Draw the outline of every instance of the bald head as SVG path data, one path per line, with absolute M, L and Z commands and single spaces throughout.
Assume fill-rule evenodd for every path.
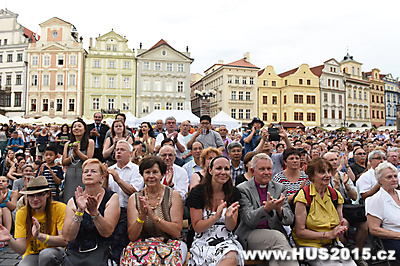
M 336 170 L 339 166 L 339 162 L 337 154 L 334 152 L 326 152 L 328 153 L 324 154 L 323 158 L 327 159 L 332 165 L 333 169 L 335 169 Z

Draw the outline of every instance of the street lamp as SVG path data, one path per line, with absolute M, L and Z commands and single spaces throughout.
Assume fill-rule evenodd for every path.
M 206 115 L 211 115 L 211 103 L 210 99 L 216 95 L 215 91 L 211 90 L 207 91 L 205 90 L 203 91 L 195 90 L 194 93 L 196 97 L 200 100 L 199 105 L 199 116 Z
M 215 96 L 216 95 L 215 92 L 210 90 L 211 91 L 203 91 L 195 90 L 194 92 L 196 96 L 202 99 L 207 99 Z

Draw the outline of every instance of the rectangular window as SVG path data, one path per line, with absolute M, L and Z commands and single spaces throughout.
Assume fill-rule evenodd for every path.
M 13 60 L 13 54 L 7 54 L 7 62 L 12 62 Z
M 359 98 L 361 101 L 362 97 L 362 93 L 363 92 L 359 91 Z
M 92 101 L 93 104 L 92 107 L 93 110 L 99 110 L 100 108 L 100 98 L 93 98 Z
M 70 60 L 70 65 L 76 65 L 77 63 L 77 59 L 76 55 L 70 55 L 70 59 L 69 62 Z
M 44 65 L 45 66 L 49 66 L 50 64 L 50 56 L 44 56 L 43 66 Z
M 96 76 L 94 76 L 93 79 L 93 87 L 95 88 L 99 88 L 100 86 L 100 77 Z
M 129 108 L 130 104 L 128 99 L 124 99 L 123 102 L 123 104 L 122 109 L 126 111 L 130 109 Z
M 238 119 L 243 119 L 243 109 L 239 109 L 238 115 Z
M 251 77 L 249 79 L 249 84 L 252 85 L 254 84 L 254 79 L 255 78 Z
M 115 99 L 113 98 L 109 98 L 107 99 L 108 105 L 108 110 L 113 110 L 115 106 Z
M 267 102 L 268 97 L 267 96 L 263 96 L 263 104 L 266 104 L 264 105 L 268 104 L 268 100 Z
M 239 91 L 239 100 L 241 100 L 242 102 L 243 98 L 243 91 Z
M 56 102 L 56 111 L 61 112 L 63 108 L 62 109 L 63 105 L 63 100 L 61 99 L 57 99 Z
M 31 99 L 31 106 L 30 111 L 32 112 L 36 112 L 36 99 Z
M 143 62 L 143 70 L 150 70 L 150 63 L 148 62 Z
M 294 120 L 297 121 L 303 121 L 303 113 L 301 112 L 294 112 Z
M 130 88 L 130 78 L 124 78 L 123 80 L 124 84 L 124 88 Z
M 287 97 L 288 96 L 284 95 L 283 100 L 284 104 L 288 103 L 287 102 Z
M 339 104 L 342 104 L 343 103 L 343 99 L 342 95 L 339 95 Z
M 3 61 L 3 56 L 4 55 L 0 54 L 0 63 L 4 62 Z
M 302 105 L 303 101 L 303 95 L 294 95 L 294 103 L 301 103 Z
M 247 84 L 247 79 L 248 78 L 244 77 L 242 79 L 242 84 Z
M 331 79 L 328 79 L 328 86 L 331 86 Z
M 154 105 L 154 110 L 160 110 L 161 108 L 161 103 L 160 102 L 156 102 Z
M 275 86 L 276 86 L 276 81 L 274 81 L 270 82 L 273 83 L 270 85 Z
M 364 100 L 367 100 L 367 92 L 364 92 Z
M 71 86 L 75 86 L 76 84 L 76 75 L 74 74 L 70 74 L 69 77 L 69 85 Z
M 45 74 L 47 75 L 43 75 L 43 85 L 45 86 L 49 86 L 49 75 Z
M 263 121 L 267 121 L 268 119 L 268 113 L 263 113 Z
M 324 102 L 327 102 L 328 100 L 328 94 L 326 93 L 324 93 Z
M 183 103 L 182 102 L 178 102 L 177 105 L 177 110 L 184 110 L 183 105 Z
M 348 111 L 349 117 L 352 117 L 352 109 L 350 108 L 348 108 Z
M 299 79 L 299 85 L 302 85 L 303 83 L 303 79 Z
M 173 68 L 172 63 L 167 63 L 166 67 L 166 71 L 170 71 L 169 72 L 173 71 Z
M 23 54 L 22 53 L 18 53 L 17 56 L 17 61 L 19 62 L 23 61 Z
M 339 110 L 339 117 L 337 118 L 342 119 L 343 118 L 342 115 L 342 110 Z
M 113 47 L 112 45 L 113 51 L 117 51 L 117 45 L 113 45 Z
M 114 69 L 115 67 L 115 61 L 109 61 L 109 68 L 110 68 Z
M 335 94 L 333 94 L 331 95 L 332 103 L 335 103 L 336 101 L 335 97 L 336 99 Z
M 263 83 L 264 86 L 268 86 L 268 80 L 264 80 Z
M 106 50 L 109 51 L 111 51 L 111 45 L 109 44 L 106 45 Z
M 287 121 L 287 113 L 285 111 L 284 116 L 284 121 Z
M 38 64 L 38 56 L 32 56 L 32 61 L 31 65 L 37 66 Z
M 339 87 L 339 82 L 340 81 L 336 80 L 336 87 Z
M 12 81 L 12 76 L 11 75 L 7 75 L 6 78 L 6 85 L 11 85 Z
M 178 64 L 178 72 L 184 72 L 184 65 L 182 64 Z
M 311 85 L 311 80 L 307 79 L 307 85 Z
M 22 93 L 20 92 L 15 92 L 14 95 L 15 97 L 14 102 L 14 106 L 17 107 L 21 107 L 22 99 Z
M 149 113 L 149 108 L 150 110 L 149 105 L 148 103 L 147 103 L 143 103 L 142 108 L 142 113 Z
M 11 94 L 5 94 L 4 103 L 4 107 L 11 107 Z
M 100 68 L 100 61 L 98 60 L 94 60 L 94 68 Z
M 328 110 L 326 109 L 324 109 L 324 118 L 328 118 Z
M 275 123 L 278 119 L 277 118 L 277 113 L 272 113 L 272 119 Z
M 32 75 L 31 78 L 31 85 L 33 86 L 37 86 L 38 84 L 38 80 L 37 75 Z
M 16 85 L 21 85 L 22 83 L 22 75 L 21 74 L 17 74 L 16 77 Z
M 60 66 L 64 65 L 64 57 L 63 56 L 59 56 L 58 59 L 58 65 Z
M 272 96 L 272 104 L 275 105 L 277 104 L 277 96 Z
M 235 77 L 235 84 L 239 84 L 240 82 L 240 77 Z
M 352 91 L 354 92 L 354 97 L 352 98 L 357 99 L 357 91 L 356 90 Z
M 364 118 L 368 118 L 367 114 L 367 110 L 364 110 Z M 361 110 L 360 111 L 361 113 Z
M 177 92 L 183 92 L 183 81 L 178 81 L 177 84 L 178 84 L 177 87 Z
M 43 99 L 43 102 L 42 111 L 45 112 L 49 111 L 49 106 L 48 99 Z
M 381 111 L 381 118 L 384 119 L 384 113 L 385 112 Z
M 63 81 L 63 75 L 62 74 L 58 74 L 57 77 L 57 85 L 61 86 L 61 84 L 62 86 L 64 82 Z
M 161 63 L 157 62 L 155 64 L 155 70 L 157 71 L 161 71 Z
M 371 95 L 371 102 L 375 102 L 375 95 Z
M 111 88 L 115 88 L 115 77 L 109 77 L 108 87 Z
M 171 102 L 167 102 L 166 105 L 166 110 L 172 110 L 172 103 Z
M 69 106 L 68 111 L 75 111 L 75 99 L 69 99 Z
M 246 119 L 251 119 L 251 110 L 250 109 L 246 109 Z
M 231 109 L 231 117 L 235 119 L 236 119 L 236 109 Z
M 335 119 L 335 110 L 332 110 L 331 113 L 331 118 Z
M 307 121 L 316 121 L 316 114 L 314 113 L 307 113 Z
M 231 84 L 232 82 L 232 76 L 228 76 L 228 84 Z
M 231 94 L 231 98 L 232 100 L 236 100 L 236 91 L 232 91 Z
M 375 110 L 372 110 L 372 118 L 375 118 Z
M 315 104 L 315 100 L 316 102 L 315 96 L 309 95 L 307 95 L 307 104 Z
M 246 92 L 246 100 L 249 101 L 251 100 L 251 93 L 250 92 Z
M 125 61 L 124 64 L 124 69 L 130 69 L 130 62 Z

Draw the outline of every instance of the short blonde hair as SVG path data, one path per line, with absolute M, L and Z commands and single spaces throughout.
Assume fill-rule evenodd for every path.
M 82 168 L 82 173 L 87 165 L 92 164 L 98 164 L 100 170 L 101 176 L 106 176 L 108 172 L 107 169 L 107 167 L 97 159 L 95 158 L 90 158 L 92 159 L 88 159 L 83 163 Z
M 204 167 L 205 165 L 206 157 L 211 153 L 215 153 L 216 155 L 217 156 L 222 155 L 222 152 L 219 150 L 213 147 L 209 147 L 209 148 L 203 150 L 200 156 L 200 161 L 201 167 Z

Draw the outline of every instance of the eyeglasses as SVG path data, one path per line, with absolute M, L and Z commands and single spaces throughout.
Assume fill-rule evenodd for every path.
M 30 198 L 36 198 L 34 197 L 39 198 L 45 197 L 44 196 L 48 193 L 46 192 L 41 192 L 43 193 L 32 194 L 26 195 Z
M 176 156 L 173 154 L 160 154 L 160 157 L 165 158 L 170 157 L 168 158 L 172 158 Z
M 206 126 L 210 124 L 209 122 L 201 122 L 201 124 Z
M 366 155 L 366 153 L 364 152 L 362 153 L 358 153 L 354 155 Z
M 372 160 L 385 160 L 385 158 L 381 157 L 374 157 L 376 158 L 372 158 Z

